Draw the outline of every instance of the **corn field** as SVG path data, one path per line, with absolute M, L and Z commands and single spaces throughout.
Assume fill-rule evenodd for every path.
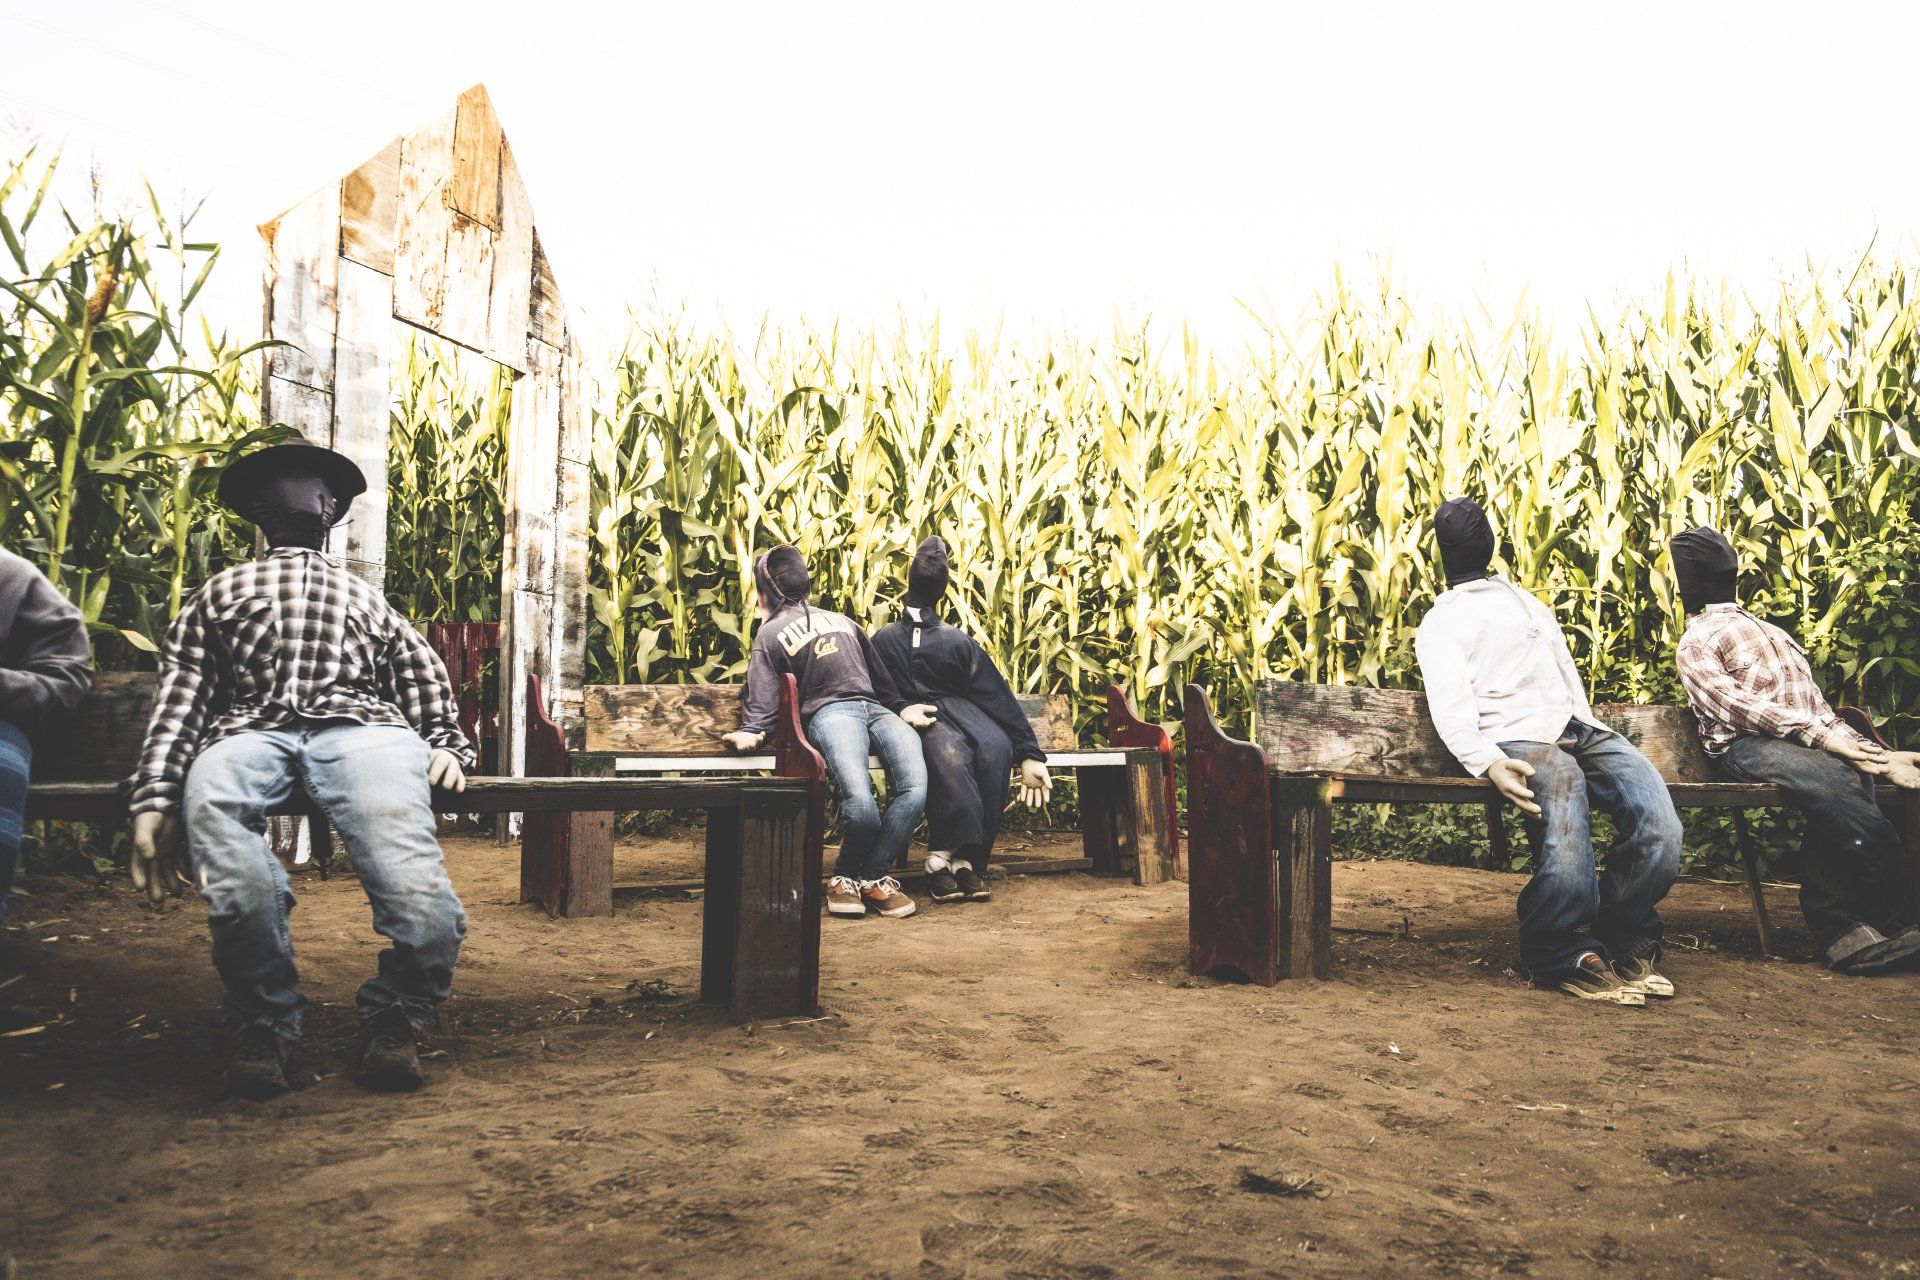
M 1912 418 L 1920 369 L 1918 276 L 1895 265 L 1836 286 L 1810 282 L 1756 316 L 1730 298 L 1673 281 L 1657 309 L 1636 311 L 1568 347 L 1516 317 L 1450 326 L 1422 320 L 1392 293 L 1335 286 L 1300 329 L 1231 355 L 1137 329 L 1025 347 L 982 334 L 948 345 L 936 328 L 847 334 L 831 329 L 702 336 L 671 320 L 636 330 L 610 370 L 596 422 L 592 677 L 602 682 L 736 679 L 750 629 L 752 552 L 792 540 L 814 564 L 819 595 L 860 618 L 882 620 L 898 599 L 913 545 L 931 531 L 949 539 L 957 568 L 954 606 L 1020 687 L 1072 690 L 1090 713 L 1108 680 L 1130 688 L 1153 717 L 1174 719 L 1183 680 L 1209 682 L 1228 719 L 1244 724 L 1253 682 L 1270 677 L 1396 685 L 1411 678 L 1411 639 L 1439 584 L 1426 518 L 1446 496 L 1480 497 L 1505 537 L 1504 564 L 1554 603 L 1598 697 L 1676 699 L 1672 654 L 1682 622 L 1663 547 L 1669 534 L 1701 522 L 1726 528 L 1744 554 L 1756 607 L 1789 623 L 1810 650 L 1835 696 L 1911 722 L 1920 707 L 1915 515 L 1920 513 L 1920 450 Z

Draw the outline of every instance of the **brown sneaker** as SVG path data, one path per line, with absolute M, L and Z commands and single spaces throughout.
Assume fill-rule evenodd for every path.
M 884 917 L 901 918 L 913 915 L 917 909 L 915 902 L 903 892 L 897 880 L 890 876 L 867 882 L 861 887 L 861 893 L 870 909 Z
M 847 877 L 835 876 L 829 880 L 827 891 L 827 910 L 831 915 L 857 917 L 865 915 L 866 909 L 859 882 Z

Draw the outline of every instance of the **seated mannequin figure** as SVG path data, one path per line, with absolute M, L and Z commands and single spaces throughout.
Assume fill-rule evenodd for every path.
M 267 810 L 303 790 L 338 832 L 373 908 L 373 927 L 391 943 L 357 997 L 362 1042 L 356 1077 L 371 1089 L 404 1090 L 423 1083 L 415 1042 L 419 1024 L 448 993 L 467 923 L 438 846 L 430 786 L 462 791 L 473 758 L 443 664 L 421 636 L 380 594 L 321 549 L 328 531 L 367 485 L 351 459 L 318 446 L 288 443 L 256 452 L 228 466 L 217 487 L 221 503 L 260 528 L 269 549 L 259 560 L 224 570 L 203 584 L 174 621 L 162 651 L 156 701 L 131 792 L 135 883 L 157 900 L 184 872 L 208 906 L 213 960 L 226 988 L 226 1011 L 237 1034 L 224 1085 L 229 1095 L 260 1099 L 283 1093 L 304 1005 L 287 930 L 295 898 L 267 837 Z
M 1487 778 L 1524 813 L 1536 867 L 1518 899 L 1521 957 L 1537 987 L 1619 1005 L 1643 1005 L 1647 996 L 1672 996 L 1673 984 L 1656 970 L 1663 928 L 1657 909 L 1678 874 L 1683 831 L 1665 782 L 1639 751 L 1596 719 L 1557 619 L 1540 600 L 1489 569 L 1495 546 L 1493 530 L 1478 503 L 1459 497 L 1440 506 L 1434 523 L 1447 585 L 1420 627 L 1415 647 L 1435 729 L 1468 773 Z M 1597 877 L 1589 808 L 1596 803 L 1613 816 L 1617 836 L 1603 877 Z
M 1687 622 L 1675 659 L 1706 748 L 1721 775 L 1731 781 L 1774 784 L 1785 789 L 1806 818 L 1800 868 L 1802 914 L 1829 968 L 1851 975 L 1883 974 L 1920 965 L 1920 928 L 1916 928 L 1913 894 L 1898 833 L 1875 799 L 1875 782 L 1882 779 L 1907 788 L 1920 787 L 1920 755 L 1890 751 L 1856 733 L 1837 716 L 1816 685 L 1805 652 L 1785 631 L 1748 613 L 1736 603 L 1737 554 L 1723 534 L 1699 527 L 1675 536 L 1669 543 Z
M 797 548 L 781 545 L 755 562 L 759 624 L 750 652 L 741 729 L 724 737 L 731 750 L 748 753 L 761 745 L 776 723 L 783 675 L 796 677 L 804 733 L 821 753 L 838 799 L 843 825 L 843 840 L 828 883 L 827 910 L 833 916 L 905 918 L 918 908 L 891 873 L 919 823 L 926 803 L 926 772 L 919 740 L 912 728 L 930 722 L 934 708 L 909 703 L 894 686 L 865 632 L 848 617 L 810 604 L 811 576 Z M 883 815 L 874 795 L 868 760 L 878 757 L 892 793 Z
M 937 717 L 920 731 L 928 769 L 928 825 L 930 896 L 937 902 L 986 900 L 991 895 L 984 876 L 1007 801 L 1011 770 L 1020 769 L 1022 798 L 1036 808 L 1050 797 L 1050 778 L 1029 721 L 993 660 L 971 636 L 942 620 L 937 611 L 951 580 L 948 552 L 943 540 L 931 536 L 918 547 L 910 568 L 903 615 L 874 634 L 874 647 L 903 696 L 937 708 Z
M 32 756 L 31 735 L 53 719 L 77 708 L 90 687 L 92 671 L 89 643 L 82 614 L 29 560 L 0 549 L 0 923 L 4 923 L 19 853 Z

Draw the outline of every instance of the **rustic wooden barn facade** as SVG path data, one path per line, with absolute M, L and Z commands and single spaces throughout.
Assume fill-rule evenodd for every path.
M 588 424 L 581 376 L 566 313 L 538 236 L 527 192 L 485 88 L 476 84 L 449 111 L 412 135 L 396 138 L 363 164 L 266 224 L 266 335 L 287 345 L 268 348 L 263 386 L 263 418 L 293 426 L 355 459 L 370 483 L 331 548 L 376 586 L 384 583 L 391 366 L 398 320 L 480 354 L 514 372 L 507 464 L 501 610 L 501 773 L 523 773 L 527 676 L 538 675 L 555 719 L 571 732 L 579 722 L 587 602 Z

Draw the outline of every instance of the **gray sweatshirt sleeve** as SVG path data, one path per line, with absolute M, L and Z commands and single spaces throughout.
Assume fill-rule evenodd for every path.
M 750 652 L 743 703 L 743 714 L 740 728 L 744 732 L 767 734 L 774 728 L 778 711 L 782 671 L 773 656 L 772 647 L 757 636 Z
M 25 581 L 4 638 L 4 659 L 0 661 L 0 716 L 28 728 L 76 708 L 90 688 L 92 668 L 89 643 L 82 614 L 36 568 L 25 567 Z

